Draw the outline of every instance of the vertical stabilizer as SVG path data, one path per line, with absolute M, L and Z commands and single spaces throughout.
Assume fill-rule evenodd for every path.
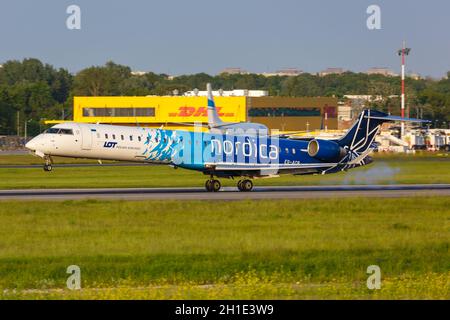
M 207 100 L 208 98 L 207 105 L 208 127 L 212 128 L 219 125 L 223 125 L 224 123 L 220 118 L 216 109 L 212 92 L 212 88 L 210 83 L 207 83 Z
M 371 147 L 376 135 L 382 123 L 394 121 L 403 121 L 423 123 L 429 122 L 430 121 L 419 119 L 406 118 L 395 116 L 391 116 L 385 113 L 379 111 L 366 109 L 360 115 L 358 119 L 347 133 L 340 139 L 336 141 L 340 146 L 346 148 L 351 151 L 362 153 L 369 149 Z

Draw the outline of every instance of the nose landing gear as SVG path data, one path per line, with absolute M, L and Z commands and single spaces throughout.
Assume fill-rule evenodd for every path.
M 49 172 L 47 171 L 52 171 L 52 159 L 48 156 L 44 157 L 45 163 L 43 167 L 44 171 Z
M 239 191 L 247 192 L 252 190 L 253 186 L 253 185 L 252 181 L 248 179 L 243 179 L 245 180 L 240 180 L 237 185 Z

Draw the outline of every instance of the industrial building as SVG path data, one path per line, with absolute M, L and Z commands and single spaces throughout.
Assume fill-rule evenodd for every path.
M 247 98 L 247 120 L 253 122 L 261 123 L 272 129 L 277 129 L 283 131 L 308 131 L 322 129 L 336 130 L 338 126 L 337 119 L 337 106 L 338 102 L 337 98 L 321 97 L 268 97 Z
M 198 122 L 207 123 L 207 98 L 202 96 L 145 96 L 141 97 L 109 96 L 107 97 L 74 97 L 73 112 L 73 121 L 87 123 L 99 123 L 123 125 L 137 125 L 149 127 L 158 127 L 162 126 L 177 129 L 186 128 L 186 124 L 190 124 Z M 302 98 L 295 97 L 245 96 L 216 96 L 215 100 L 218 111 L 223 121 L 230 122 L 241 122 L 248 121 L 262 123 L 273 129 L 284 131 L 309 131 L 321 129 L 337 130 L 337 98 L 320 97 Z M 45 122 L 49 124 L 60 123 L 62 120 L 51 120 Z

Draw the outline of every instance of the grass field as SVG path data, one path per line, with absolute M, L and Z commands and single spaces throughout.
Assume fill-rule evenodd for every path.
M 64 167 L 54 167 L 53 172 L 45 172 L 40 168 L 0 168 L 0 189 L 35 188 L 69 188 L 118 187 L 178 187 L 195 186 L 202 187 L 207 177 L 198 172 L 179 169 L 175 170 L 170 167 L 162 165 L 149 165 L 147 166 L 135 166 L 119 167 L 97 166 L 70 168 Z M 399 183 L 403 184 L 414 183 L 450 183 L 450 157 L 443 155 L 395 156 L 387 156 L 377 155 L 375 162 L 367 166 L 336 174 L 307 176 L 284 176 L 272 179 L 259 179 L 255 181 L 255 185 L 306 185 L 329 184 L 388 184 Z M 14 163 L 23 164 L 41 161 L 37 158 L 26 155 L 0 156 L 0 163 Z M 237 181 L 221 179 L 223 186 L 235 186 Z M 65 159 L 66 163 L 73 159 Z M 55 163 L 62 163 L 59 159 Z
M 0 209 L 0 281 L 1 297 L 5 299 L 18 298 L 32 299 L 43 298 L 146 299 L 233 298 L 237 299 L 270 298 L 292 299 L 315 298 L 340 298 L 378 299 L 429 298 L 450 299 L 450 201 L 447 197 L 397 199 L 364 199 L 239 201 L 212 202 L 208 201 L 77 201 L 51 202 L 2 202 Z M 77 264 L 81 269 L 82 290 L 77 291 L 65 289 L 67 265 Z M 379 265 L 382 273 L 382 290 L 369 290 L 366 286 L 366 268 L 370 265 Z

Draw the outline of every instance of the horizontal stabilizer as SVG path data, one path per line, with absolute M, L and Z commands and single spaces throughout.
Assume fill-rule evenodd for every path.
M 375 119 L 387 121 L 403 121 L 412 122 L 425 123 L 429 123 L 432 121 L 420 119 L 414 118 L 403 118 L 400 116 L 393 116 L 389 115 L 383 116 L 378 116 L 366 115 L 365 118 Z

